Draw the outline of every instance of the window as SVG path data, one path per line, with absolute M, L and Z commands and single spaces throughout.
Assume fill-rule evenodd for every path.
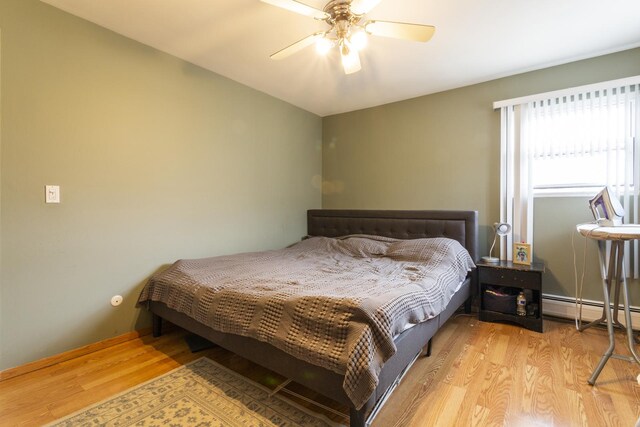
M 526 133 L 529 138 L 529 148 L 532 152 L 531 175 L 534 194 L 565 194 L 579 190 L 591 193 L 605 185 L 610 185 L 613 189 L 622 190 L 624 185 L 629 185 L 632 192 L 640 166 L 633 160 L 637 152 L 636 100 L 637 95 L 635 86 L 630 86 L 532 102 L 527 105 L 529 112 L 526 116 Z
M 500 221 L 511 223 L 513 232 L 501 250 L 501 258 L 510 260 L 512 255 L 508 249 L 514 241 L 533 243 L 533 207 L 534 195 L 595 195 L 604 185 L 608 185 L 620 199 L 625 210 L 624 223 L 639 223 L 640 159 L 640 75 L 629 78 L 493 103 L 495 108 L 500 109 L 501 119 Z M 638 241 L 633 244 L 633 262 L 626 271 L 638 277 L 640 270 Z

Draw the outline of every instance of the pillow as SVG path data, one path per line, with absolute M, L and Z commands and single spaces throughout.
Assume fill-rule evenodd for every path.
M 359 235 L 350 235 L 337 238 L 337 248 L 339 252 L 355 257 L 366 258 L 386 256 L 389 245 L 396 240 L 394 239 L 379 236 Z
M 321 251 L 336 252 L 344 255 L 361 258 L 367 258 L 384 256 L 390 243 L 396 240 L 383 237 L 363 235 L 349 235 L 336 238 L 325 237 L 321 236 L 311 236 L 289 246 L 291 248 L 301 249 L 305 251 Z
M 459 257 L 463 251 L 468 259 L 467 265 L 470 263 L 470 268 L 475 267 L 465 248 L 456 240 L 445 238 L 423 238 L 421 239 L 399 240 L 390 244 L 386 255 L 390 258 L 400 261 L 423 262 L 427 263 L 432 261 L 436 261 L 450 257 L 454 259 Z

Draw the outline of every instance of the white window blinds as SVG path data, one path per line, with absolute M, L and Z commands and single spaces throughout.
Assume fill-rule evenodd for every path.
M 533 190 L 548 188 L 594 188 L 610 185 L 620 199 L 626 211 L 625 223 L 639 223 L 638 208 L 640 153 L 638 146 L 640 124 L 640 76 L 494 103 L 494 108 L 501 108 L 501 221 L 510 222 L 514 227 L 513 240 L 506 243 L 509 249 L 514 241 L 526 241 L 533 244 Z M 638 241 L 628 248 L 632 265 L 627 264 L 627 272 L 638 278 Z M 505 248 L 502 252 L 503 259 L 511 259 L 511 251 Z
M 524 110 L 526 114 L 524 120 L 526 124 L 525 135 L 529 140 L 533 163 L 533 186 L 539 188 L 559 186 L 572 187 L 591 187 L 609 185 L 620 193 L 627 192 L 627 197 L 634 184 L 634 135 L 636 127 L 635 112 L 638 95 L 638 85 L 630 85 L 621 87 L 580 93 L 561 97 L 529 102 Z

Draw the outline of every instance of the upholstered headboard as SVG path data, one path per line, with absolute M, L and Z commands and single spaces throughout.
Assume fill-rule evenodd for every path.
M 309 210 L 307 216 L 307 233 L 311 236 L 318 236 L 335 237 L 352 234 L 362 234 L 377 235 L 402 239 L 410 239 L 432 237 L 445 237 L 457 240 L 467 249 L 474 260 L 478 260 L 478 211 L 459 211 L 437 210 L 415 211 L 375 210 L 321 210 Z

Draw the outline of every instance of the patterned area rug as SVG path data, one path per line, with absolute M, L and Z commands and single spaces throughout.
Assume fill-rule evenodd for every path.
M 204 357 L 199 359 L 115 396 L 56 421 L 48 426 L 193 426 L 206 427 L 287 426 L 335 427 L 339 425 L 318 414 L 312 412 L 279 395 L 270 396 L 271 390 L 244 377 Z

